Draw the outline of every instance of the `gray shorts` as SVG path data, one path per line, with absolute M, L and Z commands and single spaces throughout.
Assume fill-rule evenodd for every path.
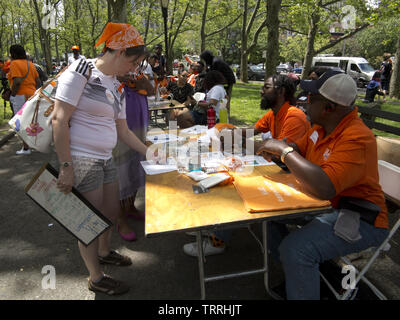
M 117 171 L 112 158 L 106 160 L 77 156 L 72 156 L 73 167 L 74 173 L 74 187 L 80 192 L 87 192 L 95 190 L 105 184 L 111 183 L 117 181 Z

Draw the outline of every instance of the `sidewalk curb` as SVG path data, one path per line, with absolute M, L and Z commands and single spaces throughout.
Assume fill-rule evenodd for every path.
M 6 142 L 7 144 L 7 141 L 13 137 L 16 133 L 17 132 L 14 131 L 10 132 L 3 136 L 0 140 L 0 147 L 2 147 Z

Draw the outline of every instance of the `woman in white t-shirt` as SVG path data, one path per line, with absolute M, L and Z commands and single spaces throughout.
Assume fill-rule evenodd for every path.
M 187 111 L 178 115 L 177 122 L 180 128 L 187 128 L 196 125 L 207 125 L 207 111 L 211 105 L 215 109 L 217 122 L 219 121 L 219 115 L 220 101 L 226 97 L 226 92 L 223 85 L 227 82 L 221 72 L 214 70 L 210 70 L 212 71 L 208 71 L 204 79 L 203 86 L 206 91 L 206 95 L 204 100 L 197 103 L 193 110 Z
M 67 70 L 60 76 L 56 96 L 53 121 L 54 141 L 58 158 L 60 162 L 60 171 L 57 183 L 58 188 L 65 193 L 70 192 L 73 186 L 104 215 L 113 222 L 120 210 L 117 172 L 112 159 L 112 151 L 119 139 L 136 151 L 146 155 L 147 148 L 128 128 L 126 120 L 126 109 L 124 91 L 116 76 L 122 76 L 137 69 L 144 57 L 144 43 L 136 29 L 128 24 L 108 23 L 96 46 L 105 42 L 104 54 L 96 59 L 80 59 L 71 64 Z M 88 288 L 93 291 L 111 294 L 122 294 L 130 290 L 127 285 L 104 274 L 99 263 L 127 266 L 133 262 L 129 258 L 110 249 L 111 229 L 108 229 L 87 247 L 79 242 L 80 253 L 90 274 Z

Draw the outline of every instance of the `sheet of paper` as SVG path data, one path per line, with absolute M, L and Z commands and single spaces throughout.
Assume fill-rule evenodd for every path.
M 202 134 L 207 132 L 208 130 L 207 126 L 197 125 L 181 130 L 182 133 L 191 134 Z
M 149 160 L 145 161 L 141 161 L 141 164 L 147 175 L 153 175 L 174 171 L 178 170 L 177 169 L 176 161 L 168 160 L 166 164 L 158 164 L 156 163 L 152 160 Z
M 87 245 L 90 243 L 102 233 L 111 226 L 111 223 L 99 215 L 80 198 L 73 192 L 65 194 L 58 189 L 56 185 L 57 179 L 55 175 L 48 170 L 56 171 L 49 165 L 44 170 L 42 167 L 40 175 L 34 178 L 26 188 L 26 194 L 30 197 L 63 226 L 83 243 Z
M 184 141 L 184 137 L 179 137 L 173 134 L 165 133 L 159 133 L 161 134 L 152 135 L 148 135 L 146 138 L 146 140 L 151 142 L 154 144 L 159 144 L 166 143 L 174 141 Z
M 262 157 L 263 156 L 253 155 L 245 155 L 247 156 L 242 156 L 238 157 L 242 162 L 244 166 L 254 166 L 271 165 L 275 165 L 275 163 L 273 162 L 269 162 Z

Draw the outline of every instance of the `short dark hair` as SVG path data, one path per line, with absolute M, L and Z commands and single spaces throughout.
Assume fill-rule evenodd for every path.
M 10 52 L 11 58 L 15 60 L 16 59 L 27 59 L 26 52 L 24 48 L 20 45 L 12 45 L 9 50 Z
M 151 58 L 158 59 L 159 58 L 157 54 L 153 53 L 151 55 L 150 53 L 149 60 Z
M 203 87 L 204 89 L 209 90 L 216 85 L 221 84 L 226 84 L 226 80 L 222 73 L 216 70 L 212 70 L 206 73 L 203 84 Z
M 286 89 L 285 90 L 285 96 L 284 94 L 285 101 L 289 101 L 290 105 L 295 105 L 295 101 L 296 101 L 294 96 L 296 89 L 295 82 L 286 75 L 278 74 L 280 75 L 275 75 L 271 76 L 274 87 L 278 90 L 282 88 Z
M 213 61 L 214 56 L 213 55 L 211 51 L 207 50 L 206 50 L 201 53 L 200 58 L 205 61 L 208 66 L 211 66 Z

